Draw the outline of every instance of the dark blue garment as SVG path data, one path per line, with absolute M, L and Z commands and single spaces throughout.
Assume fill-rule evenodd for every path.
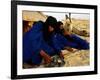
M 84 40 L 78 37 L 79 36 L 71 35 L 71 39 L 72 38 L 76 40 L 72 42 L 70 41 L 62 35 L 58 33 L 53 33 L 51 36 L 50 41 L 49 39 L 49 44 L 54 48 L 56 52 L 60 53 L 63 48 L 64 50 L 64 47 L 69 47 L 79 49 L 89 49 L 89 43 L 88 43 Z
M 43 38 L 43 31 L 42 30 L 43 26 L 43 22 L 38 22 L 34 25 L 33 25 L 31 29 L 23 35 L 23 61 L 25 62 L 29 62 L 27 61 L 32 60 L 32 63 L 35 64 L 40 64 L 42 60 L 42 58 L 40 54 L 40 51 L 43 50 L 50 55 L 53 53 L 54 53 L 52 48 L 48 46 L 48 43 L 47 45 Z
M 89 49 L 89 43 L 85 40 L 81 38 L 74 34 L 71 34 L 70 36 L 73 40 L 73 42 L 78 44 L 79 45 L 79 49 L 84 49 L 85 50 Z
M 52 47 L 54 48 L 56 52 L 60 53 L 63 48 L 64 50 L 64 47 L 72 47 L 76 48 L 77 46 L 77 44 L 69 42 L 65 37 L 60 34 L 56 33 L 55 33 L 51 35 L 51 37 L 50 41 L 49 41 Z

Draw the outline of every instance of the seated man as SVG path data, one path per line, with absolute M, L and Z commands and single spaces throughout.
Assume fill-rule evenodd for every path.
M 71 33 L 65 31 L 63 27 L 63 24 L 60 20 L 57 24 L 57 27 L 56 32 L 62 35 L 70 42 L 74 43 L 78 45 L 78 49 L 82 49 L 85 50 L 89 49 L 89 44 L 86 40 L 82 39 L 76 35 L 75 34 L 71 34 Z
M 45 64 L 51 63 L 53 60 L 51 57 L 52 56 L 56 54 L 56 53 L 53 48 L 46 43 L 43 36 L 43 31 L 44 23 L 41 21 L 36 22 L 33 26 L 32 24 L 32 26 L 30 29 L 28 25 L 27 24 L 28 30 L 26 29 L 24 29 L 28 31 L 24 33 L 23 36 L 23 63 L 30 63 L 31 61 L 32 65 L 40 65 L 42 61 L 43 58 L 45 62 Z M 23 27 L 24 25 L 25 21 L 24 23 L 23 21 Z M 50 23 L 51 25 L 51 22 Z
M 29 63 L 30 62 L 34 65 L 40 65 L 42 61 L 43 58 L 45 61 L 45 63 L 50 63 L 52 61 L 51 57 L 45 52 L 52 53 L 53 51 L 53 49 L 46 44 L 43 39 L 42 31 L 43 23 L 40 21 L 38 22 L 31 26 L 33 27 L 31 28 L 27 25 L 28 28 L 27 33 L 26 31 L 23 35 L 23 63 Z M 24 25 L 26 22 L 23 22 Z
M 57 26 L 57 21 L 56 23 L 57 20 L 53 17 L 49 16 L 47 20 L 46 21 L 44 28 L 44 38 L 45 40 L 49 45 L 50 46 L 54 49 L 56 53 L 60 55 L 60 56 L 63 61 L 63 56 L 61 50 L 62 50 L 66 47 L 69 47 L 77 49 L 89 49 L 89 44 L 85 41 L 82 39 L 81 39 L 78 37 L 74 35 L 63 35 L 60 33 L 59 32 Z M 65 36 L 69 36 L 70 40 L 71 39 L 75 41 L 71 41 L 67 38 L 65 38 Z M 50 24 L 51 23 L 53 24 Z M 56 25 L 53 25 L 54 24 Z

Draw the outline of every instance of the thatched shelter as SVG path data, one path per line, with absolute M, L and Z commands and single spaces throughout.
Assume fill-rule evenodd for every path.
M 38 20 L 45 21 L 47 18 L 47 16 L 42 13 L 43 12 L 37 11 L 26 11 L 25 9 L 22 13 L 23 20 L 28 21 L 34 21 L 32 22 L 36 21 L 40 21 Z

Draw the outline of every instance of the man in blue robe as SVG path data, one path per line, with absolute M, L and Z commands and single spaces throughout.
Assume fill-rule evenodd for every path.
M 23 62 L 25 63 L 29 63 L 27 62 L 32 61 L 32 64 L 39 65 L 41 64 L 43 58 L 46 60 L 44 61 L 51 62 L 51 57 L 50 56 L 54 54 L 53 48 L 52 48 L 46 44 L 43 38 L 43 33 L 42 29 L 44 24 L 42 21 L 38 21 L 40 22 L 35 23 L 30 30 L 23 34 Z
M 47 43 L 54 49 L 56 53 L 61 54 L 61 50 L 62 50 L 66 47 L 74 48 L 77 49 L 81 49 L 79 50 L 84 49 L 86 50 L 89 49 L 89 43 L 84 40 L 73 34 L 70 35 L 70 39 L 73 39 L 71 40 L 70 40 L 60 33 L 60 31 L 58 31 L 57 24 L 56 20 L 57 22 L 56 18 L 55 18 L 51 16 L 50 15 L 47 19 L 45 24 L 47 25 L 43 28 L 45 28 L 44 31 L 45 32 L 44 35 L 45 37 L 44 38 Z M 55 23 L 55 27 L 54 25 Z M 51 23 L 53 24 L 50 24 Z

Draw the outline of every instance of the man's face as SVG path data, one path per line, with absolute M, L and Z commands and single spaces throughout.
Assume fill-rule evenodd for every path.
M 30 21 L 28 24 L 29 27 L 31 28 L 33 24 L 33 21 Z
M 60 25 L 60 29 L 63 29 L 63 25 L 64 24 Z
M 24 32 L 28 32 L 32 27 L 33 23 L 34 22 L 30 21 L 26 24 L 28 25 L 25 25 L 25 27 Z
M 50 26 L 49 25 L 49 30 L 47 31 L 51 32 L 54 31 L 54 28 Z

